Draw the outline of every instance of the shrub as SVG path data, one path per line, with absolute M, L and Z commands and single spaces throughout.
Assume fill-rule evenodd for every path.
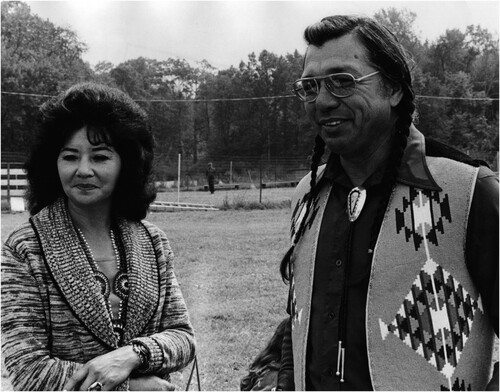
M 230 201 L 228 196 L 226 195 L 223 200 L 222 205 L 218 207 L 222 210 L 254 210 L 277 209 L 283 209 L 290 208 L 291 204 L 291 200 L 289 199 L 277 201 L 272 201 L 266 200 L 260 203 L 255 201 L 247 201 L 243 195 L 237 195 L 233 197 L 232 201 Z

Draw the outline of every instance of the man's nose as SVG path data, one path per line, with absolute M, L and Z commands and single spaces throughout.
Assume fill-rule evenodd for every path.
M 334 107 L 338 107 L 340 104 L 340 99 L 332 94 L 327 88 L 325 84 L 324 80 L 319 82 L 319 87 L 318 96 L 315 102 L 316 106 L 319 110 Z

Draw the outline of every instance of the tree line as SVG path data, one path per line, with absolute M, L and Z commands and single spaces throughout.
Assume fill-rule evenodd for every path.
M 161 171 L 168 176 L 171 167 L 175 168 L 179 153 L 194 166 L 214 157 L 260 156 L 269 160 L 273 158 L 307 156 L 313 144 L 314 132 L 306 117 L 301 102 L 292 95 L 291 83 L 301 75 L 304 54 L 296 52 L 279 56 L 264 49 L 258 54 L 250 53 L 247 60 L 223 70 L 215 69 L 205 59 L 194 66 L 183 59 L 160 60 L 141 57 L 115 65 L 105 60 L 92 67 L 81 58 L 88 46 L 71 29 L 60 27 L 32 13 L 28 5 L 22 2 L 1 2 L 2 61 L 1 66 L 2 152 L 26 152 L 35 138 L 37 108 L 48 96 L 55 95 L 78 81 L 96 81 L 120 88 L 131 96 L 148 112 L 157 144 L 157 157 Z M 373 16 L 392 31 L 412 56 L 412 76 L 417 99 L 416 126 L 426 135 L 467 152 L 478 153 L 491 163 L 498 149 L 498 79 L 499 69 L 498 40 L 486 29 L 471 24 L 463 31 L 456 29 L 447 30 L 434 42 L 422 41 L 414 29 L 416 13 L 390 8 L 381 10 Z

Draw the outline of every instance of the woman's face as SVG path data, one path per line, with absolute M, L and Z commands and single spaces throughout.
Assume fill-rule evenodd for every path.
M 75 132 L 62 147 L 57 160 L 57 166 L 60 180 L 70 206 L 82 209 L 95 208 L 105 208 L 110 209 L 112 197 L 121 169 L 121 158 L 113 147 L 104 143 L 93 145 L 89 142 L 87 134 L 87 127 L 85 126 Z

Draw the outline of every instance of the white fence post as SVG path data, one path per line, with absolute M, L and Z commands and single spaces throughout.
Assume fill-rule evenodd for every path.
M 230 184 L 232 184 L 232 163 L 234 162 L 230 161 Z
M 177 189 L 178 187 L 177 203 L 181 202 L 180 201 L 180 190 L 181 172 L 181 154 L 178 154 L 178 180 Z

